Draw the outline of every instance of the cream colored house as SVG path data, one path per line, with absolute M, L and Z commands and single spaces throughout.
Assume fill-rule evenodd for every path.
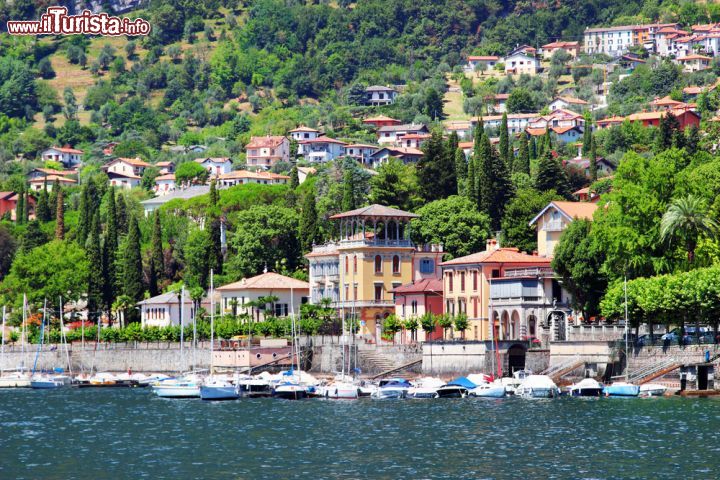
M 538 255 L 542 257 L 552 257 L 555 247 L 558 243 L 562 233 L 572 221 L 578 218 L 592 220 L 593 215 L 598 206 L 596 203 L 559 201 L 553 201 L 540 212 L 529 224 L 530 226 L 537 225 L 538 239 Z
M 266 316 L 285 317 L 294 313 L 299 315 L 301 305 L 308 302 L 310 284 L 306 282 L 272 272 L 267 272 L 260 275 L 242 280 L 217 288 L 221 298 L 221 311 L 227 314 L 234 314 L 247 313 L 257 321 L 262 321 Z M 263 306 L 259 306 L 249 303 L 254 302 L 263 297 L 277 297 L 273 302 L 269 302 Z

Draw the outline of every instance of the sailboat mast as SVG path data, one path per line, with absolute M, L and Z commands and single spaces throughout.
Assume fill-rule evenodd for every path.
M 44 340 L 44 331 L 46 315 L 47 307 L 47 300 L 45 299 L 44 303 L 43 314 L 41 322 L 40 342 L 37 349 L 32 372 L 33 376 L 36 371 L 38 359 L 41 351 Z
M 27 318 L 26 313 L 26 309 L 27 303 L 26 294 L 23 294 L 23 301 L 22 320 L 21 343 L 22 371 L 25 372 L 26 360 L 26 343 L 27 339 L 26 326 L 26 320 Z
M 210 306 L 211 310 L 210 314 L 211 324 L 210 349 L 210 375 L 214 374 L 213 370 L 214 350 L 214 313 L 215 309 L 214 300 L 214 273 L 212 268 L 210 274 Z
M 184 291 L 184 284 L 181 288 L 180 311 L 180 317 L 179 321 L 180 327 L 180 343 L 181 363 L 180 367 L 181 371 L 185 371 L 184 350 L 184 295 L 185 289 Z
M 70 358 L 69 348 L 64 328 L 64 312 L 63 307 L 62 296 L 59 297 L 60 319 L 60 325 L 61 339 L 64 345 L 69 373 L 72 373 L 72 368 Z
M 346 338 L 345 331 L 345 308 L 342 309 L 341 335 L 341 340 L 340 345 L 342 349 L 341 360 L 342 367 L 341 370 L 341 374 L 344 378 L 345 372 L 345 362 L 346 358 L 345 351 L 345 346 L 342 340 Z
M 2 317 L 2 339 L 0 349 L 0 376 L 2 376 L 4 368 L 4 364 L 5 354 L 4 350 L 5 342 L 6 315 L 6 306 L 3 306 Z
M 625 314 L 625 326 L 624 330 L 625 334 L 625 361 L 626 359 L 625 371 L 626 383 L 629 379 L 629 360 L 628 337 L 628 313 L 627 290 L 627 278 L 625 275 L 624 280 L 624 292 Z

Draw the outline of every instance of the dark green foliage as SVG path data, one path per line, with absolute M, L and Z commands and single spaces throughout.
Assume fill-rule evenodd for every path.
M 680 124 L 676 117 L 672 112 L 669 112 L 662 117 L 660 121 L 658 143 L 659 141 L 659 150 L 665 150 L 676 146 L 678 136 L 677 135 L 680 128 Z M 681 144 L 678 148 L 682 148 Z
M 508 169 L 512 169 L 513 165 L 512 163 L 513 157 L 512 146 L 509 139 L 507 113 L 505 112 L 502 117 L 499 133 L 499 137 L 498 152 L 500 157 L 506 164 Z
M 589 173 L 591 182 L 597 181 L 598 176 L 597 157 L 597 147 L 595 139 L 592 134 L 590 137 L 589 163 Z
M 299 226 L 301 248 L 303 252 L 309 252 L 315 242 L 319 240 L 318 223 L 318 218 L 316 206 L 315 189 L 313 188 L 305 193 L 305 198 L 303 204 Z
M 122 235 L 128 233 L 128 217 L 127 206 L 124 195 L 119 191 L 116 196 L 117 222 L 117 226 L 118 234 Z
M 413 211 L 421 201 L 418 190 L 418 181 L 415 166 L 407 164 L 396 158 L 391 157 L 377 169 L 377 174 L 371 178 L 371 190 L 369 199 L 371 203 L 383 205 L 392 207 L 407 211 Z
M 64 216 L 64 194 L 62 188 L 56 183 L 53 190 L 57 192 L 56 203 L 56 214 L 55 218 L 56 222 L 55 237 L 56 240 L 63 240 L 65 235 Z
M 175 173 L 176 179 L 176 183 L 179 185 L 188 185 L 197 183 L 200 184 L 205 182 L 209 175 L 208 171 L 198 163 L 194 162 L 185 162 L 178 166 Z
M 93 267 L 88 271 L 87 304 L 90 319 L 96 319 L 100 314 L 103 291 L 103 282 L 107 280 L 96 267 L 103 265 L 100 237 L 101 236 L 100 229 L 99 212 L 95 211 L 92 218 L 85 248 L 88 264 Z
M 123 265 L 122 272 L 122 280 L 121 284 L 123 294 L 128 296 L 134 301 L 142 300 L 144 291 L 143 280 L 143 268 L 141 250 L 141 242 L 138 222 L 134 215 L 131 215 L 128 221 L 128 233 L 125 242 L 124 254 L 121 260 Z
M 457 180 L 457 195 L 467 195 L 468 173 L 468 163 L 463 149 L 457 148 L 455 152 L 455 169 Z
M 294 165 L 291 171 L 290 176 L 290 189 L 294 191 L 299 185 L 299 178 L 297 165 Z
M 531 187 L 524 189 L 518 189 L 514 197 L 507 205 L 501 224 L 503 233 L 502 242 L 504 246 L 516 247 L 525 252 L 531 252 L 537 249 L 537 227 L 528 225 L 531 220 L 545 207 L 552 201 L 560 198 L 554 191 L 540 192 Z
M 508 98 L 506 105 L 507 112 L 512 113 L 528 113 L 537 111 L 537 108 L 531 94 L 527 89 L 521 87 L 513 89 Z
M 439 120 L 443 118 L 443 101 L 441 96 L 434 88 L 430 88 L 427 93 L 425 99 L 425 104 L 424 113 L 434 120 Z
M 89 234 L 92 220 L 95 213 L 98 210 L 100 201 L 98 190 L 94 181 L 90 180 L 84 184 L 81 194 L 81 198 L 79 208 L 79 216 L 76 239 L 80 245 L 84 245 Z
M 559 161 L 553 156 L 552 152 L 547 152 L 540 160 L 538 164 L 538 171 L 535 180 L 535 188 L 541 192 L 555 191 L 564 198 L 570 198 L 571 192 L 567 177 Z
M 222 227 L 219 209 L 219 197 L 214 178 L 211 182 L 209 195 L 210 199 L 208 222 L 209 222 L 210 249 L 208 253 L 208 261 L 209 267 L 216 274 L 222 274 L 223 264 L 223 258 L 221 242 L 221 231 Z
M 17 242 L 8 229 L 4 225 L 0 224 L 0 281 L 9 272 L 17 247 Z
M 36 205 L 35 211 L 36 219 L 42 222 L 46 222 L 52 219 L 52 213 L 49 202 L 49 198 L 47 188 L 47 183 L 45 183 L 44 188 L 40 191 Z
M 164 253 L 162 243 L 162 232 L 160 214 L 159 210 L 155 210 L 153 218 L 153 228 L 151 238 L 151 249 L 149 263 L 150 277 L 149 288 L 151 295 L 157 295 L 160 290 L 158 286 L 159 282 L 163 280 L 165 276 Z
M 686 131 L 685 147 L 688 154 L 693 155 L 698 151 L 700 140 L 699 130 L 697 126 L 691 125 Z
M 42 230 L 38 221 L 32 221 L 28 222 L 24 233 L 21 238 L 21 248 L 23 252 L 28 252 L 33 249 L 47 243 L 48 239 L 46 235 Z
M 417 168 L 418 182 L 421 196 L 427 201 L 433 201 L 439 199 L 445 198 L 457 192 L 457 182 L 455 174 L 454 156 L 445 144 L 442 134 L 439 130 L 434 130 L 430 139 L 424 144 L 424 154 L 418 163 Z
M 530 175 L 530 151 L 529 147 L 528 136 L 524 133 L 522 133 L 519 138 L 519 145 L 518 154 L 513 163 L 513 173 L 522 173 Z
M 25 223 L 26 216 L 24 216 L 25 208 L 25 203 L 26 199 L 25 195 L 24 186 L 23 186 L 17 191 L 17 195 L 16 210 L 15 212 L 16 216 L 16 223 L 21 224 Z

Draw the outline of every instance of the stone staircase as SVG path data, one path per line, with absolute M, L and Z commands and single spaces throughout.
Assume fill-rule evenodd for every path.
M 375 350 L 359 350 L 358 354 L 360 366 L 363 371 L 367 373 L 378 373 L 389 370 L 396 367 L 396 362 L 391 356 L 383 354 Z

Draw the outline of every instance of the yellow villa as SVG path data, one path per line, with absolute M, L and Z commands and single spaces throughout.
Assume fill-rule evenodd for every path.
M 592 220 L 593 215 L 597 208 L 597 204 L 585 202 L 553 201 L 544 208 L 529 224 L 530 226 L 537 225 L 538 239 L 538 255 L 542 257 L 552 257 L 555 246 L 558 244 L 561 234 L 574 219 L 585 219 Z

